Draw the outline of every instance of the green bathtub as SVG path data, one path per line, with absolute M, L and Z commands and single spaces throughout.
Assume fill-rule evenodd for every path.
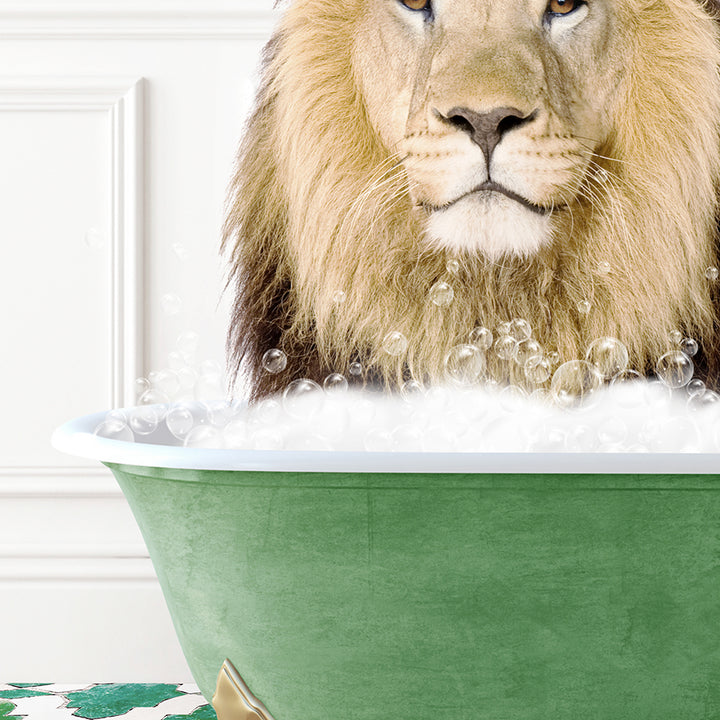
M 99 416 L 89 416 L 62 427 L 54 442 L 61 449 L 102 460 L 112 469 L 130 504 L 147 543 L 185 655 L 201 691 L 211 699 L 222 662 L 228 657 L 273 720 L 584 720 L 708 720 L 720 718 L 720 457 L 708 455 L 572 455 L 297 453 L 192 450 L 148 444 L 125 444 L 91 435 Z

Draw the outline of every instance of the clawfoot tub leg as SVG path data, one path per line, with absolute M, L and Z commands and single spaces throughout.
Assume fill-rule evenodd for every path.
M 254 696 L 230 661 L 226 659 L 219 674 L 215 693 L 212 700 L 212 704 L 219 720 L 274 720 L 262 703 Z

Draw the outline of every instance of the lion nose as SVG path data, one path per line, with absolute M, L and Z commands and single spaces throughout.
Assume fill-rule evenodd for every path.
M 507 132 L 532 121 L 536 115 L 536 110 L 527 115 L 514 107 L 500 107 L 486 113 L 479 113 L 464 107 L 453 107 L 442 117 L 451 124 L 468 134 L 474 143 L 478 145 L 483 151 L 488 165 L 493 151 Z

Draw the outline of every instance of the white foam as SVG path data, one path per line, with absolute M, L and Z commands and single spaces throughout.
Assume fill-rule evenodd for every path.
M 289 403 L 278 396 L 254 405 L 193 402 L 195 429 L 184 438 L 189 447 L 259 450 L 370 452 L 582 452 L 716 453 L 720 447 L 720 402 L 699 407 L 684 391 L 671 393 L 659 383 L 639 381 L 622 383 L 602 389 L 577 408 L 563 409 L 521 394 L 513 389 L 435 387 L 407 398 L 353 390 L 345 392 L 317 392 Z M 163 420 L 155 434 L 141 438 L 145 442 L 181 445 L 183 441 L 172 436 Z M 178 405 L 167 405 L 166 411 Z

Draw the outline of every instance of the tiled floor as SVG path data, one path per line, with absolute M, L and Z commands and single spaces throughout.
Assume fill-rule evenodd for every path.
M 63 720 L 74 718 L 98 720 L 108 718 L 121 718 L 127 720 L 216 720 L 216 714 L 194 684 L 94 684 L 0 683 L 0 720 Z

